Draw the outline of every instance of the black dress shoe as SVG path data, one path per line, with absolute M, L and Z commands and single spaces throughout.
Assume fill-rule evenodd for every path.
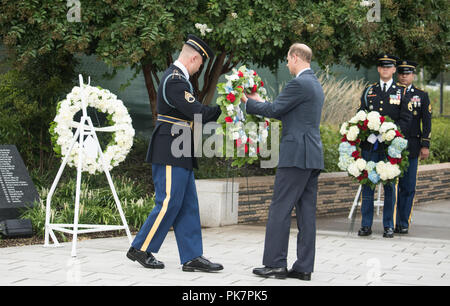
M 130 260 L 134 261 L 138 261 L 141 265 L 147 268 L 158 269 L 163 269 L 164 267 L 164 263 L 160 261 L 159 261 L 150 253 L 138 250 L 132 247 L 131 246 L 128 252 L 127 251 L 127 256 Z
M 386 238 L 393 238 L 394 236 L 394 232 L 393 228 L 389 228 L 388 227 L 384 228 L 384 230 L 383 237 Z
M 372 234 L 372 232 L 371 227 L 367 227 L 363 226 L 363 228 L 362 226 L 358 232 L 358 236 L 368 236 Z
M 202 256 L 200 256 L 196 258 L 183 264 L 182 270 L 186 272 L 193 272 L 197 270 L 200 271 L 206 272 L 210 272 L 219 271 L 223 269 L 223 265 L 216 263 L 212 263 L 207 259 Z
M 284 279 L 287 277 L 288 273 L 287 268 L 284 267 L 280 268 L 276 268 L 266 267 L 265 265 L 265 267 L 253 269 L 253 273 L 257 275 L 265 277 L 269 277 L 273 276 L 278 279 Z
M 295 278 L 306 281 L 310 281 L 311 279 L 311 273 L 309 272 L 298 272 L 292 269 L 291 268 L 288 272 L 287 277 L 290 278 Z
M 400 226 L 396 226 L 395 231 L 394 229 L 394 233 L 403 234 L 408 234 L 408 228 L 405 228 Z

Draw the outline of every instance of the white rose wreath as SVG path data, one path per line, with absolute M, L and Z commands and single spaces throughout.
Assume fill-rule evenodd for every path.
M 116 166 L 125 159 L 133 144 L 133 140 L 135 132 L 132 126 L 132 121 L 125 106 L 121 100 L 117 99 L 117 96 L 105 89 L 84 85 L 84 89 L 86 97 L 86 105 L 95 108 L 99 111 L 107 114 L 107 118 L 111 126 L 104 128 L 95 128 L 96 131 L 113 132 L 112 140 L 103 151 L 103 157 L 109 170 Z M 81 87 L 75 86 L 65 99 L 58 103 L 56 116 L 51 124 L 50 131 L 55 152 L 65 158 L 70 149 L 70 144 L 74 136 L 73 129 L 79 127 L 79 122 L 74 122 L 73 119 L 76 113 L 82 109 L 81 96 Z M 82 171 L 94 174 L 103 172 L 103 167 L 101 164 L 99 154 L 89 154 L 85 146 L 83 151 L 83 160 Z M 79 142 L 76 142 L 69 156 L 68 163 L 69 167 L 76 167 L 78 163 L 79 146 Z

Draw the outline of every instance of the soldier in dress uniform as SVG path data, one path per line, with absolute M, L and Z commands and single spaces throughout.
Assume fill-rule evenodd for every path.
M 413 117 L 411 123 L 409 134 L 405 135 L 408 139 L 409 161 L 409 166 L 403 177 L 399 179 L 397 203 L 394 216 L 396 221 L 395 232 L 401 234 L 406 234 L 408 233 L 416 186 L 418 163 L 418 159 L 428 159 L 431 136 L 431 104 L 427 93 L 413 85 L 417 63 L 408 60 L 398 61 L 398 81 L 407 87 L 406 98 L 408 104 L 412 106 L 412 110 Z
M 202 241 L 197 194 L 193 170 L 198 165 L 194 156 L 193 134 L 192 130 L 194 115 L 200 114 L 203 122 L 216 121 L 221 113 L 219 106 L 211 107 L 203 105 L 195 96 L 189 77 L 198 71 L 203 63 L 214 56 L 213 52 L 207 44 L 199 38 L 193 35 L 189 35 L 178 58 L 163 74 L 157 93 L 157 120 L 147 153 L 146 161 L 152 164 L 152 173 L 155 189 L 155 206 L 133 241 L 127 254 L 128 258 L 141 264 L 147 268 L 164 268 L 164 264 L 156 259 L 152 253 L 158 252 L 169 230 L 173 225 L 183 271 L 218 271 L 223 269 L 222 264 L 212 263 L 203 256 Z M 181 147 L 172 143 L 180 137 L 188 141 L 181 142 L 181 146 L 187 146 L 189 148 L 181 148 L 182 156 L 175 152 Z
M 396 67 L 397 57 L 389 54 L 382 54 L 377 57 L 377 67 L 380 77 L 380 81 L 366 87 L 361 98 L 359 110 L 375 111 L 379 112 L 381 116 L 389 116 L 399 127 L 402 133 L 407 135 L 412 115 L 412 109 L 408 105 L 404 97 L 406 91 L 406 87 L 398 83 L 394 83 L 393 76 L 396 71 Z M 358 232 L 358 236 L 369 236 L 372 232 L 371 228 L 373 220 L 374 200 L 374 190 L 365 185 L 362 188 L 362 202 L 361 206 L 362 218 L 361 228 Z M 383 237 L 388 238 L 392 238 L 394 234 L 394 222 L 393 218 L 395 199 L 394 188 L 394 184 L 385 184 L 384 189 L 383 224 L 384 230 Z M 361 143 L 362 157 L 367 161 L 372 161 L 376 162 L 387 159 L 384 144 L 377 141 L 373 143 L 366 141 Z

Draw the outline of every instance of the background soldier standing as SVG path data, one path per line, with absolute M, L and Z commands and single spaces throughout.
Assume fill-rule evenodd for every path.
M 428 159 L 431 136 L 431 107 L 428 95 L 427 93 L 413 85 L 417 63 L 411 61 L 406 60 L 398 62 L 398 78 L 400 83 L 407 87 L 406 98 L 408 104 L 412 106 L 412 119 L 409 134 L 405 135 L 408 141 L 409 159 L 409 166 L 403 177 L 399 179 L 397 205 L 394 215 L 396 223 L 395 232 L 402 234 L 407 234 L 408 232 L 416 186 L 418 163 L 418 158 L 423 159 Z
M 406 89 L 403 85 L 394 83 L 393 76 L 396 71 L 396 67 L 397 57 L 389 54 L 383 54 L 378 56 L 377 61 L 378 71 L 380 78 L 380 82 L 367 86 L 361 98 L 361 103 L 359 110 L 374 111 L 378 112 L 383 116 L 389 116 L 400 128 L 403 133 L 407 136 L 412 114 L 404 97 Z M 374 190 L 365 185 L 362 188 L 362 203 L 361 207 L 362 217 L 361 229 L 357 232 L 359 236 L 369 236 L 372 232 L 371 228 L 373 220 L 374 202 Z M 393 184 L 385 184 L 384 189 L 383 224 L 384 230 L 383 237 L 392 238 L 394 234 L 394 223 L 393 218 L 395 201 Z M 377 141 L 373 144 L 366 141 L 361 144 L 362 152 L 362 157 L 367 161 L 376 162 L 387 159 L 384 144 Z

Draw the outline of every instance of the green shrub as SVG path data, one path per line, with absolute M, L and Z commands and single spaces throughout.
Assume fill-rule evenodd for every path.
M 335 172 L 340 171 L 337 165 L 339 158 L 339 153 L 338 148 L 341 138 L 339 131 L 334 127 L 330 125 L 320 125 L 321 138 L 322 142 L 324 155 L 324 161 L 325 167 L 324 172 Z
M 440 117 L 438 118 L 433 118 L 432 121 L 431 144 L 430 145 L 430 157 L 426 160 L 421 161 L 421 163 L 426 164 L 442 163 L 446 162 L 450 162 L 450 135 L 449 131 L 450 127 L 450 118 Z
M 106 179 L 102 180 L 99 176 L 84 176 L 82 181 L 80 203 L 79 224 L 98 224 L 113 225 L 122 224 L 113 196 Z M 139 184 L 134 184 L 133 180 L 129 178 L 119 177 L 113 177 L 113 181 L 128 224 L 131 230 L 138 230 L 145 221 L 149 213 L 154 206 L 154 198 L 148 195 Z M 51 211 L 51 223 L 59 223 L 72 224 L 74 220 L 74 215 L 76 180 L 75 178 L 60 183 L 56 190 L 52 198 Z M 49 190 L 49 188 L 40 188 L 39 191 L 41 201 L 32 208 L 24 211 L 21 217 L 31 219 L 36 236 L 44 237 L 45 213 L 45 206 Z M 60 237 L 67 239 L 64 234 L 57 232 Z

